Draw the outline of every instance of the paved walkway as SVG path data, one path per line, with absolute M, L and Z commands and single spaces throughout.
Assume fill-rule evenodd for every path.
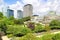
M 6 36 L 2 36 L 2 40 L 8 40 L 10 39 Z

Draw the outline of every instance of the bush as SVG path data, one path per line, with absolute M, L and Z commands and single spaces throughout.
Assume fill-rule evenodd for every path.
M 36 27 L 35 25 L 35 30 L 33 31 L 37 32 L 41 32 L 45 30 L 44 29 L 43 25 L 39 24 L 38 23 Z
M 28 34 L 20 38 L 20 40 L 38 40 L 38 38 L 34 35 L 32 33 L 28 33 Z
M 60 28 L 60 21 L 58 20 L 53 20 L 51 21 L 49 26 L 53 29 L 57 29 Z
M 11 25 L 7 27 L 7 34 L 12 34 L 16 36 L 22 36 L 28 33 L 31 33 L 32 32 L 29 28 L 25 27 L 15 26 L 17 25 L 13 26 L 11 26 Z
M 52 39 L 55 40 L 60 40 L 60 33 L 59 33 L 55 35 Z
M 55 35 L 53 34 L 48 33 L 44 35 L 39 39 L 44 40 L 54 40 L 51 38 Z
M 15 31 L 16 32 L 15 35 L 18 35 L 19 36 L 19 35 L 26 35 L 27 33 L 31 33 L 32 31 L 29 28 L 26 28 L 26 27 L 20 27 L 20 28 L 17 28 L 17 30 Z M 21 28 L 21 29 L 20 29 Z
M 27 27 L 31 29 L 32 30 L 36 29 L 35 28 L 35 23 L 33 22 L 28 22 Z
M 47 24 L 45 24 L 45 29 L 48 33 L 51 29 L 51 27 Z
M 25 23 L 25 21 L 29 21 L 31 19 L 30 15 L 29 17 L 25 17 L 21 19 L 24 21 Z
M 15 18 L 14 23 L 15 24 L 23 24 L 25 22 L 21 19 L 16 20 Z
M 8 39 L 9 38 L 13 37 L 13 34 L 7 34 Z
M 6 21 L 0 20 L 0 31 L 4 31 L 2 32 L 6 33 L 7 27 L 6 23 L 4 22 Z

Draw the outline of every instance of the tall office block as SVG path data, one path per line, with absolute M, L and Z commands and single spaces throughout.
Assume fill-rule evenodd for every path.
M 23 17 L 25 17 L 32 16 L 33 12 L 33 6 L 30 4 L 28 4 L 24 6 L 23 9 Z
M 8 17 L 7 18 L 11 16 L 14 16 L 14 10 L 9 9 L 9 6 L 5 5 L 7 6 L 3 7 L 2 11 L 4 16 Z
M 17 10 L 17 17 L 18 19 L 23 18 L 23 12 L 21 10 Z
M 14 10 L 8 9 L 7 10 L 7 17 L 15 16 L 14 15 Z

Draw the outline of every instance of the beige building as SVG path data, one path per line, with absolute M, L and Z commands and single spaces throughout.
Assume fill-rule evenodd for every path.
M 42 17 L 38 15 L 34 15 L 31 17 L 31 21 L 34 22 L 42 22 L 43 21 L 43 17 Z
M 25 17 L 32 16 L 33 12 L 33 6 L 30 4 L 28 4 L 24 6 L 23 9 L 23 17 Z
M 46 15 L 44 17 L 43 22 L 44 24 L 49 23 L 53 20 L 60 20 L 60 16 L 56 15 L 56 12 L 52 11 L 50 12 Z
M 36 16 L 32 16 L 31 21 L 38 22 L 45 24 L 49 24 L 52 20 L 60 20 L 60 16 L 56 15 L 56 12 L 52 11 L 50 12 L 46 15 L 43 17 L 39 17 L 38 15 Z

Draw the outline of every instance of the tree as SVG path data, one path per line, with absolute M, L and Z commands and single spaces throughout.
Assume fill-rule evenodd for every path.
M 14 23 L 15 24 L 23 24 L 24 23 L 22 19 L 21 19 L 16 20 L 15 18 Z
M 14 20 L 14 17 L 12 16 L 8 18 L 11 20 Z
M 4 13 L 0 12 L 0 18 L 3 18 L 3 14 Z
M 0 26 L 1 32 L 2 30 L 5 34 L 6 33 L 7 27 L 6 23 L 2 20 L 0 20 Z

